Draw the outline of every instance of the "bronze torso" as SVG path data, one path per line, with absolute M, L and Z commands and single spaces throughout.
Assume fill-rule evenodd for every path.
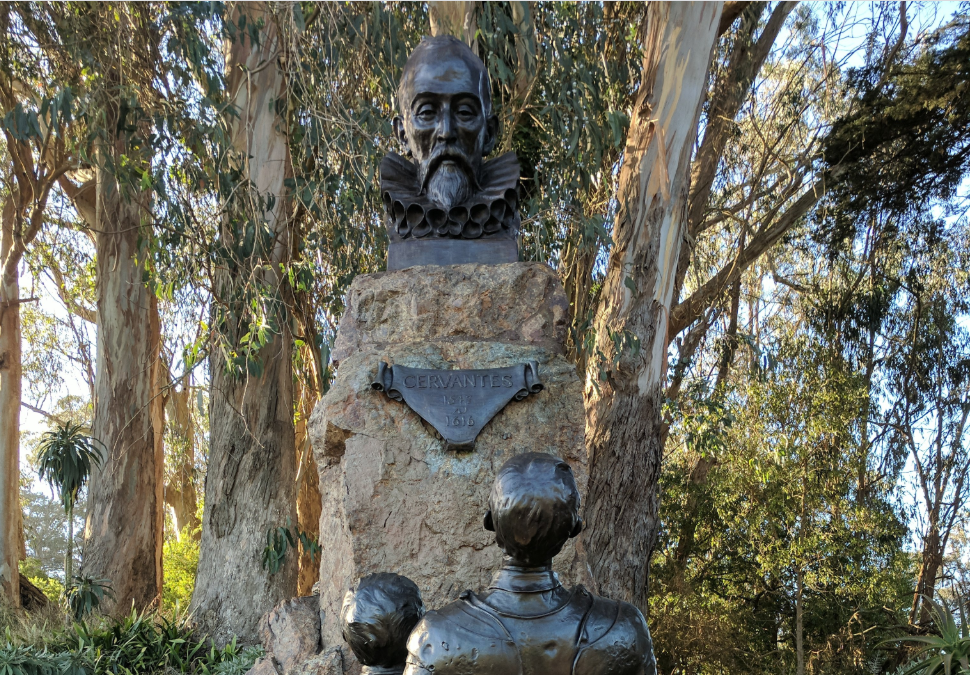
M 550 570 L 526 570 L 506 567 L 497 574 L 488 592 L 478 595 L 465 591 L 458 600 L 437 611 L 429 612 L 415 628 L 409 640 L 407 674 L 470 675 L 474 673 L 492 675 L 655 675 L 650 636 L 642 615 L 633 605 L 596 597 L 581 586 L 567 591 Z

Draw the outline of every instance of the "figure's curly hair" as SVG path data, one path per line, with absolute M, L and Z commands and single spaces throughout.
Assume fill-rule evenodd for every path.
M 413 581 L 401 575 L 390 573 L 379 573 L 362 577 L 352 590 L 346 594 L 341 612 L 343 636 L 360 663 L 365 666 L 392 667 L 405 664 L 407 656 L 407 640 L 411 631 L 425 612 L 419 589 Z
M 580 495 L 571 469 L 565 461 L 552 455 L 543 453 L 525 453 L 508 460 L 499 470 L 492 488 L 489 500 L 489 513 L 486 517 L 486 528 L 495 530 L 497 544 L 509 555 L 521 562 L 530 565 L 543 565 L 560 551 L 569 538 L 578 534 L 583 524 L 579 515 Z

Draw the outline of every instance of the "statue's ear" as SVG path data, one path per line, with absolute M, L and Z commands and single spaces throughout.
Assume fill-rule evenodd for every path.
M 400 116 L 395 116 L 392 121 L 393 133 L 395 137 L 405 148 L 409 150 L 409 145 L 406 131 L 403 118 Z
M 485 133 L 485 137 L 483 145 L 483 155 L 486 156 L 492 152 L 496 144 L 499 127 L 499 121 L 497 115 L 490 115 L 486 121 Z
M 573 538 L 577 536 L 582 532 L 584 524 L 583 520 L 581 518 L 577 518 L 575 526 L 570 534 L 570 538 Z
M 483 519 L 483 525 L 485 530 L 494 532 L 495 531 L 492 514 L 491 510 L 488 510 L 485 515 Z

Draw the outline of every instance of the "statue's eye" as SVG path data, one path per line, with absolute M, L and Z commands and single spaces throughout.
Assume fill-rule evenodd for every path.
M 477 111 L 471 106 L 466 104 L 459 106 L 457 112 L 458 116 L 465 121 L 469 121 L 475 119 L 477 116 Z
M 436 116 L 436 110 L 434 106 L 429 103 L 420 105 L 415 113 L 415 115 L 418 119 L 424 122 L 430 122 L 434 120 Z

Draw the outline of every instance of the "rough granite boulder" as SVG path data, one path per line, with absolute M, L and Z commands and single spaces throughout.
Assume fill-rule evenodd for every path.
M 323 646 L 342 645 L 338 616 L 346 590 L 361 576 L 382 570 L 402 574 L 417 582 L 427 608 L 436 608 L 456 598 L 461 591 L 486 587 L 502 558 L 493 536 L 481 526 L 494 473 L 508 457 L 532 450 L 561 455 L 572 467 L 584 496 L 587 481 L 582 383 L 563 354 L 567 325 L 567 299 L 555 271 L 537 262 L 499 265 L 428 266 L 357 277 L 352 285 L 333 351 L 339 366 L 331 389 L 316 407 L 308 425 L 319 470 L 322 499 L 320 601 Z M 441 369 L 474 369 L 537 362 L 544 390 L 518 402 L 512 401 L 483 428 L 472 452 L 447 451 L 439 433 L 405 405 L 370 388 L 381 359 L 392 365 Z M 580 537 L 553 561 L 566 583 L 589 583 Z M 345 653 L 345 667 L 351 668 L 352 656 Z
M 279 671 L 271 654 L 256 660 L 253 666 L 245 675 L 279 675 Z
M 305 596 L 283 601 L 261 618 L 258 631 L 261 642 L 268 655 L 274 657 L 283 675 L 290 675 L 297 672 L 298 667 L 321 651 L 320 630 L 319 598 L 315 596 Z
M 314 657 L 303 663 L 299 669 L 295 671 L 295 675 L 344 675 L 342 652 L 339 647 L 332 647 L 323 653 Z

